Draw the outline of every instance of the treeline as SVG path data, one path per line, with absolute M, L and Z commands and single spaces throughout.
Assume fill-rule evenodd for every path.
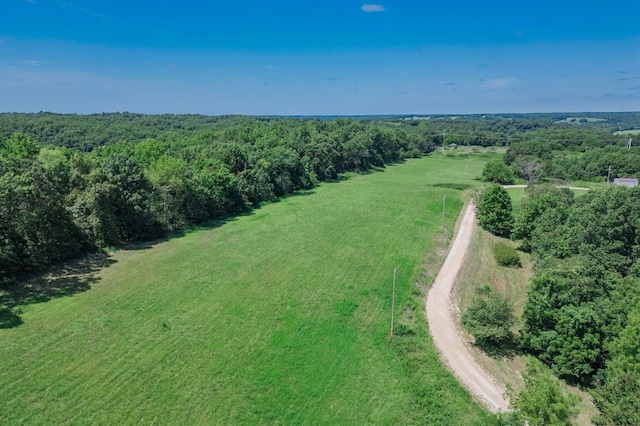
M 61 146 L 86 151 L 123 141 L 138 142 L 151 138 L 168 143 L 187 139 L 202 131 L 217 131 L 251 122 L 269 123 L 280 120 L 272 117 L 220 116 L 215 117 L 195 114 L 179 114 L 148 115 L 131 113 L 111 113 L 84 115 L 44 113 L 33 114 L 0 113 L 0 138 L 7 138 L 16 133 L 24 133 L 44 145 Z M 599 130 L 564 122 L 556 122 L 559 116 L 552 114 L 442 116 L 434 117 L 360 117 L 351 121 L 374 122 L 378 127 L 402 128 L 407 131 L 418 130 L 436 145 L 448 144 L 487 146 L 508 146 L 519 142 L 536 141 L 565 146 L 583 140 L 590 146 L 605 146 L 620 138 L 613 137 L 610 127 L 621 120 L 634 121 L 640 128 L 640 115 L 631 113 L 610 113 L 605 121 L 589 122 L 590 125 L 603 127 Z M 294 121 L 321 121 L 328 122 L 336 119 L 320 118 L 301 118 Z
M 9 113 L 0 114 L 0 138 L 8 138 L 15 133 L 22 133 L 29 136 L 43 145 L 50 145 L 77 149 L 83 151 L 90 151 L 98 146 L 108 145 L 123 141 L 136 142 L 151 138 L 163 141 L 181 140 L 200 130 L 217 130 L 236 125 L 249 118 L 240 116 L 209 116 L 193 114 L 173 115 L 175 114 L 150 115 L 131 113 L 109 113 L 86 115 L 48 113 L 43 112 L 35 114 Z
M 503 159 L 505 164 L 511 167 L 514 174 L 529 181 L 533 178 L 537 181 L 579 180 L 596 181 L 604 181 L 608 178 L 613 179 L 617 177 L 640 177 L 640 146 L 627 144 L 629 137 L 611 134 L 600 130 L 557 129 L 553 131 L 543 131 L 531 132 L 532 139 L 513 143 L 508 148 Z
M 591 389 L 601 414 L 595 424 L 640 424 L 640 188 L 612 187 L 601 190 L 593 190 L 576 198 L 569 190 L 543 186 L 535 186 L 528 189 L 528 195 L 515 218 L 512 238 L 523 242 L 523 248 L 532 251 L 535 261 L 535 273 L 528 291 L 528 299 L 524 308 L 520 344 L 550 367 L 561 378 Z
M 166 114 L 162 115 L 149 115 L 130 113 L 112 113 L 85 115 L 45 113 L 29 114 L 7 113 L 0 115 L 0 137 L 7 138 L 16 133 L 24 133 L 42 144 L 73 148 L 87 152 L 101 146 L 109 145 L 123 141 L 138 142 L 151 138 L 168 143 L 184 141 L 202 132 L 218 131 L 251 123 L 270 123 L 286 121 L 330 122 L 337 119 L 317 118 L 281 119 L 270 117 L 181 115 Z M 469 117 L 448 117 L 429 119 L 408 119 L 397 117 L 362 117 L 350 121 L 372 123 L 381 128 L 402 128 L 409 132 L 416 131 L 436 145 L 448 144 L 488 146 L 506 146 L 513 140 L 521 140 L 523 133 L 536 129 L 553 127 L 553 123 L 543 119 L 530 120 L 526 119 L 515 120 L 502 118 L 498 116 L 481 120 L 470 115 Z
M 433 144 L 417 130 L 380 127 L 368 122 L 339 119 L 334 121 L 294 120 L 246 121 L 226 129 L 195 132 L 191 137 L 170 142 L 148 139 L 137 143 L 123 142 L 95 147 L 89 152 L 57 146 L 42 147 L 30 136 L 19 133 L 0 139 L 0 283 L 5 285 L 54 264 L 102 247 L 118 246 L 156 238 L 170 231 L 242 211 L 301 189 L 311 189 L 321 181 L 331 180 L 348 171 L 362 171 L 425 154 L 433 150 Z
M 529 113 L 479 114 L 461 116 L 466 120 L 491 120 L 498 119 L 521 120 L 540 121 L 544 120 L 554 124 L 568 124 L 574 127 L 590 129 L 599 129 L 612 132 L 631 129 L 640 129 L 640 112 L 578 112 L 568 113 Z
M 99 114 L 86 116 L 40 113 L 36 114 L 0 114 L 2 197 L 1 215 L 0 280 L 25 274 L 84 252 L 91 247 L 115 246 L 157 237 L 165 232 L 237 212 L 337 177 L 341 173 L 367 169 L 406 158 L 419 156 L 443 145 L 509 146 L 505 159 L 511 169 L 532 180 L 540 176 L 551 178 L 587 178 L 604 175 L 612 164 L 612 176 L 634 176 L 639 165 L 637 147 L 627 151 L 618 137 L 603 131 L 588 130 L 543 119 L 517 119 L 498 117 L 445 117 L 430 119 L 284 119 L 261 117 L 183 115 Z M 40 229 L 37 225 L 57 220 L 55 230 Z M 55 217 L 44 218 L 46 211 L 55 212 Z M 564 158 L 556 149 L 564 149 Z

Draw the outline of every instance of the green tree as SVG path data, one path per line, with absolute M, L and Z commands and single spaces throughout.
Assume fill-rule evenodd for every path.
M 22 133 L 14 133 L 9 138 L 4 141 L 0 141 L 0 151 L 4 151 L 8 155 L 23 160 L 27 160 L 35 158 L 39 152 L 40 148 L 37 142 L 33 140 L 30 136 Z
M 592 420 L 596 426 L 634 426 L 640 424 L 640 372 L 634 371 L 623 372 L 623 371 L 609 373 L 604 383 L 593 392 L 594 402 L 601 413 Z
M 142 166 L 147 167 L 156 161 L 166 153 L 168 149 L 168 145 L 166 143 L 160 142 L 154 139 L 147 139 L 135 145 L 134 152 L 136 162 Z
M 502 158 L 496 158 L 487 162 L 483 170 L 481 178 L 483 181 L 500 184 L 513 184 L 515 180 L 515 176 L 513 170 L 506 164 L 504 162 Z
M 487 347 L 498 346 L 513 339 L 513 334 L 511 329 L 515 323 L 515 317 L 513 311 L 513 305 L 507 297 L 490 291 L 487 295 L 482 295 L 474 297 L 470 305 L 462 316 L 462 323 L 476 339 L 476 343 L 482 347 Z
M 640 274 L 640 194 L 640 188 L 630 188 L 616 186 L 598 190 L 592 190 L 577 199 L 566 220 L 559 242 L 567 247 L 565 256 L 578 255 L 587 257 L 591 263 L 602 266 L 607 270 L 625 276 L 629 274 Z
M 221 146 L 219 149 L 219 159 L 226 164 L 231 172 L 237 175 L 248 168 L 248 155 L 245 147 L 237 143 L 229 143 Z
M 628 322 L 626 326 L 620 333 L 616 339 L 608 346 L 611 356 L 611 360 L 607 363 L 608 370 L 620 373 L 627 372 L 634 372 L 640 374 L 640 308 L 637 307 L 628 314 Z
M 317 178 L 323 181 L 336 178 L 338 173 L 337 168 L 338 166 L 339 154 L 336 148 L 336 142 L 326 134 L 321 133 L 315 135 L 311 143 L 305 147 L 304 157 L 306 163 L 310 165 Z
M 74 203 L 70 209 L 75 221 L 89 238 L 95 244 L 99 247 L 104 247 L 117 246 L 122 242 L 120 238 L 120 226 L 117 213 L 118 191 L 116 186 L 108 182 L 95 182 L 80 193 L 75 196 Z
M 84 190 L 76 194 L 72 210 L 75 220 L 86 233 L 100 246 L 114 246 L 134 241 L 153 238 L 159 236 L 159 228 L 151 213 L 151 186 L 142 169 L 132 158 L 117 154 L 113 154 L 105 159 L 101 167 L 90 174 L 88 186 Z
M 554 269 L 546 269 L 533 278 L 523 313 L 524 322 L 521 333 L 521 343 L 549 365 L 556 374 L 570 381 L 586 384 L 590 382 L 591 378 L 604 364 L 605 326 L 608 320 L 601 300 L 609 293 L 610 285 L 603 273 L 592 267 L 586 267 L 580 261 L 577 266 L 566 260 Z
M 246 206 L 258 207 L 262 201 L 274 201 L 276 197 L 274 185 L 271 181 L 269 171 L 270 165 L 265 159 L 260 159 L 253 168 L 242 171 L 238 175 L 238 189 Z
M 506 237 L 509 235 L 513 226 L 513 218 L 511 198 L 505 189 L 498 185 L 492 185 L 480 195 L 477 205 L 477 214 L 480 225 L 486 230 L 495 235 Z
M 208 214 L 209 218 L 215 218 L 244 209 L 246 207 L 238 189 L 238 178 L 228 169 L 226 165 L 218 160 L 214 159 L 201 158 L 193 164 L 193 169 L 192 183 L 196 188 L 198 194 Z
M 552 252 L 553 248 L 561 234 L 562 227 L 568 216 L 570 208 L 574 200 L 573 192 L 565 188 L 558 188 L 548 185 L 538 185 L 527 188 L 527 197 L 523 200 L 518 213 L 514 219 L 514 224 L 511 236 L 512 240 L 522 240 L 522 248 L 529 251 L 535 246 L 539 254 L 558 254 L 558 252 Z
M 52 264 L 77 256 L 84 250 L 88 249 L 86 242 L 65 208 L 64 199 L 38 162 L 34 162 L 17 173 L 11 171 L 0 176 L 0 282 L 5 281 L 39 271 Z
M 537 362 L 530 360 L 523 376 L 526 385 L 516 396 L 510 391 L 510 406 L 531 426 L 556 425 L 572 425 L 572 419 L 576 417 L 578 413 L 576 408 L 579 401 L 578 396 L 563 393 L 557 380 L 552 377 L 551 373 Z
M 151 199 L 151 209 L 154 216 L 168 229 L 182 228 L 192 223 L 198 223 L 209 218 L 201 199 L 197 193 L 197 187 L 191 183 L 189 167 L 183 160 L 163 154 L 149 166 L 148 172 L 149 178 L 153 185 L 153 195 Z

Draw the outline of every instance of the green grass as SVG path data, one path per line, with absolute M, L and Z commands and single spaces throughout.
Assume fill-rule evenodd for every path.
M 508 188 L 507 191 L 511 197 L 514 215 L 519 212 L 522 201 L 526 196 L 526 188 Z
M 514 215 L 518 213 L 520 209 L 522 201 L 526 196 L 526 188 L 508 188 L 507 190 L 512 200 L 513 209 Z M 570 186 L 584 187 L 587 188 L 589 187 L 594 188 L 602 187 L 602 185 L 594 185 L 593 183 L 590 185 L 586 185 L 583 183 L 571 183 Z M 581 190 L 571 190 L 576 198 L 581 196 L 589 191 Z
M 442 261 L 432 252 L 448 240 L 462 204 L 462 192 L 445 186 L 465 182 L 466 159 L 423 158 L 337 183 L 325 184 L 308 193 L 299 194 L 230 221 L 212 225 L 156 245 L 110 254 L 113 264 L 96 272 L 89 290 L 20 308 L 21 325 L 0 331 L 0 351 L 2 355 L 0 424 L 486 424 L 488 414 L 467 394 L 441 364 L 428 334 L 417 280 L 431 281 L 436 264 L 428 263 L 428 277 L 423 277 L 425 253 L 430 262 Z M 388 339 L 393 268 L 398 267 L 397 318 L 400 336 Z M 481 173 L 484 159 L 468 158 L 468 183 Z M 446 193 L 446 238 L 440 238 L 442 201 Z
M 614 132 L 614 135 L 635 135 L 640 134 L 640 129 L 630 129 L 628 130 L 618 131 Z

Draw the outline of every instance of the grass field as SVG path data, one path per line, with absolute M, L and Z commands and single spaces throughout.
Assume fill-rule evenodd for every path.
M 299 194 L 223 223 L 216 223 L 164 242 L 110 254 L 109 265 L 74 280 L 49 277 L 46 286 L 89 286 L 76 294 L 20 307 L 21 325 L 0 330 L 0 353 L 4 364 L 0 374 L 0 424 L 453 424 L 486 424 L 488 415 L 441 365 L 428 334 L 417 281 L 432 282 L 462 204 L 461 191 L 447 187 L 480 175 L 486 157 L 422 158 L 336 183 L 324 184 L 310 192 Z M 397 337 L 388 338 L 393 268 L 398 267 Z M 447 198 L 444 238 L 441 229 L 443 195 Z

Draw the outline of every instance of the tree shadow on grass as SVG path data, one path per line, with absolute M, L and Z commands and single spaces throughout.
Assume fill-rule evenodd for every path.
M 248 209 L 237 213 L 233 213 L 216 219 L 212 219 L 202 223 L 170 231 L 165 236 L 150 241 L 134 242 L 118 247 L 119 250 L 133 251 L 146 250 L 150 249 L 157 245 L 173 239 L 180 238 L 197 231 L 214 229 L 223 226 L 224 224 L 232 222 L 243 216 L 250 216 L 254 214 L 254 209 Z
M 299 190 L 287 195 L 281 198 L 286 199 L 293 198 L 311 196 L 309 195 L 313 195 L 317 192 L 316 191 L 312 189 L 309 189 L 305 190 Z
M 19 314 L 21 313 L 19 309 L 4 308 L 0 308 L 0 329 L 17 327 L 23 323 L 23 321 Z
M 90 290 L 92 284 L 100 281 L 96 274 L 101 269 L 116 262 L 105 253 L 96 253 L 87 256 L 83 259 L 72 261 L 57 267 L 50 272 L 24 281 L 7 285 L 0 290 L 0 328 L 11 328 L 19 326 L 23 323 L 20 306 L 46 302 L 53 299 L 72 295 Z
M 516 340 L 514 339 L 510 339 L 498 343 L 494 343 L 480 342 L 476 341 L 473 345 L 480 349 L 487 355 L 492 358 L 500 358 L 512 360 L 516 356 L 522 354 L 522 352 Z
M 471 185 L 466 184 L 454 183 L 436 183 L 438 184 L 427 185 L 429 186 L 441 188 L 445 188 L 459 190 L 463 191 L 471 188 Z

